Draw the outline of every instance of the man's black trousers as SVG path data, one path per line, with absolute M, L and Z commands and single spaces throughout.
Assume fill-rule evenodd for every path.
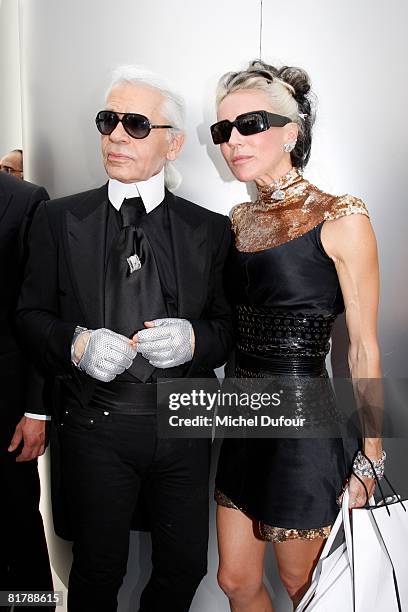
M 141 489 L 147 509 L 152 539 L 152 575 L 141 596 L 139 612 L 187 612 L 199 584 L 206 572 L 208 536 L 208 484 L 210 457 L 210 441 L 205 439 L 158 439 L 156 433 L 156 416 L 106 414 L 101 409 L 81 408 L 77 405 L 65 409 L 59 426 L 61 450 L 61 472 L 74 535 L 73 562 L 69 583 L 68 612 L 114 612 L 117 608 L 117 595 L 126 571 L 131 523 Z

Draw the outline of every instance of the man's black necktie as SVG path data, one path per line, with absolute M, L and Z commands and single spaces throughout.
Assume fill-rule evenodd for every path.
M 138 331 L 144 328 L 144 321 L 165 317 L 167 313 L 162 293 L 159 275 L 152 248 L 140 224 L 146 213 L 142 198 L 130 198 L 124 200 L 120 210 L 122 222 L 122 228 L 118 237 L 112 246 L 107 265 L 105 287 L 105 327 L 130 338 Z M 151 375 L 154 369 L 142 356 L 138 354 L 131 367 L 127 372 L 141 381 L 146 382 Z M 121 376 L 127 378 L 126 372 Z
M 140 222 L 144 215 L 146 215 L 146 210 L 143 202 L 140 197 L 134 197 L 125 199 L 122 204 L 120 209 L 120 213 L 122 222 L 122 228 L 130 226 L 139 226 Z

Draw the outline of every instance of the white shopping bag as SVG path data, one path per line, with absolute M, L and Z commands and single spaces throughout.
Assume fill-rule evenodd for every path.
M 354 578 L 355 602 L 355 612 L 361 612 L 383 610 L 389 612 L 408 612 L 408 505 L 406 501 L 402 502 L 395 497 L 383 504 L 376 506 L 371 505 L 369 509 L 355 509 L 352 514 L 353 518 Z
M 349 495 L 347 489 L 343 496 L 342 507 L 313 574 L 311 585 L 295 612 L 384 612 L 408 612 L 408 503 L 399 501 L 376 506 L 370 499 L 370 508 L 352 509 L 352 530 L 348 511 Z M 335 540 L 342 528 L 344 532 L 344 541 L 335 549 Z
M 351 546 L 351 538 L 350 523 L 348 515 L 348 491 L 343 498 L 343 508 L 339 513 L 323 549 L 319 560 L 313 574 L 311 585 L 298 606 L 295 612 L 302 612 L 307 609 L 307 612 L 353 612 L 353 587 L 351 561 L 348 551 L 347 545 Z M 340 545 L 336 547 L 339 537 L 344 529 L 344 541 L 340 541 Z

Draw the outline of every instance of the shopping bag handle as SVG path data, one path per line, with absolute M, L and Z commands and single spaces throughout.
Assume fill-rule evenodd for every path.
M 326 558 L 330 554 L 335 540 L 343 524 L 343 520 L 341 508 L 338 514 L 332 527 L 321 554 L 321 559 Z
M 351 574 L 353 577 L 353 552 L 352 535 L 350 518 L 349 501 L 349 489 L 350 488 L 346 487 L 343 494 L 341 509 L 342 519 L 345 537 L 346 547 L 350 565 Z
M 345 535 L 346 545 L 347 546 L 351 545 L 351 530 L 350 519 L 348 510 L 349 496 L 348 488 L 345 488 L 342 499 L 342 502 L 337 516 L 321 553 L 321 559 L 326 558 L 331 553 L 333 545 L 342 526 Z

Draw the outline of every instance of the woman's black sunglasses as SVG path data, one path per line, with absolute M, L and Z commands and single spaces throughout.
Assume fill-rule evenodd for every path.
M 170 125 L 153 125 L 146 116 L 135 113 L 119 113 L 112 111 L 105 110 L 98 112 L 95 120 L 99 132 L 104 135 L 110 135 L 115 129 L 120 121 L 121 122 L 125 131 L 133 138 L 138 139 L 142 139 L 147 137 L 152 129 L 165 128 L 174 128 Z
M 214 144 L 221 144 L 229 141 L 233 127 L 235 127 L 241 135 L 247 136 L 262 132 L 267 130 L 271 127 L 282 127 L 291 122 L 290 118 L 262 110 L 244 113 L 240 115 L 232 122 L 228 120 L 219 121 L 211 126 L 211 133 Z

